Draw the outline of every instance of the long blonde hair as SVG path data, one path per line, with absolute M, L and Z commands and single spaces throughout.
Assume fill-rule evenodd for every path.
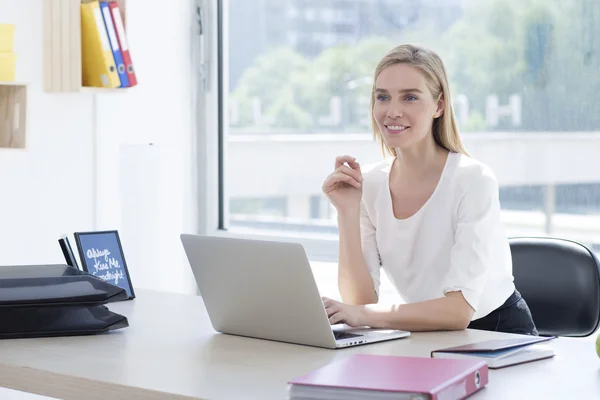
M 469 155 L 460 138 L 453 110 L 446 71 L 443 63 L 438 54 L 431 50 L 408 44 L 404 44 L 394 48 L 387 53 L 379 63 L 375 70 L 371 95 L 371 116 L 374 138 L 380 142 L 384 156 L 388 154 L 392 157 L 396 156 L 396 151 L 386 144 L 374 118 L 373 111 L 375 103 L 375 86 L 377 78 L 382 70 L 392 65 L 403 63 L 416 67 L 424 74 L 429 89 L 434 99 L 438 99 L 441 93 L 444 99 L 444 110 L 441 116 L 433 120 L 432 131 L 435 142 L 445 150 Z

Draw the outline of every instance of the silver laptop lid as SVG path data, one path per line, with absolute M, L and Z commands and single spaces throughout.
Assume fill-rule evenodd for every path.
M 214 329 L 220 332 L 239 335 L 315 346 L 335 348 L 335 341 L 305 250 L 300 244 L 283 242 L 182 234 L 181 240 Z

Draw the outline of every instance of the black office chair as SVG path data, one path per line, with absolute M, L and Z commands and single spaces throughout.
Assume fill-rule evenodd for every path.
M 530 308 L 534 321 L 541 336 L 585 337 L 594 333 L 600 324 L 600 263 L 597 257 L 585 246 L 577 242 L 555 238 L 544 238 L 522 237 L 509 239 L 513 263 L 513 271 L 516 289 L 520 292 Z

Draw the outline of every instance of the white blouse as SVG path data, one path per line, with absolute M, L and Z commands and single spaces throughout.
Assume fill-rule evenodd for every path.
M 433 194 L 419 211 L 409 218 L 399 220 L 394 217 L 389 181 L 389 174 L 393 159 L 388 159 L 363 169 L 363 192 L 361 206 L 361 231 L 363 254 L 378 294 L 380 283 L 380 269 L 384 271 L 405 302 L 410 303 L 443 297 L 448 291 L 462 291 L 463 296 L 475 311 L 473 320 L 483 317 L 504 303 L 514 290 L 511 253 L 500 215 L 499 192 L 497 181 L 492 171 L 484 164 L 464 155 L 450 152 L 439 182 Z

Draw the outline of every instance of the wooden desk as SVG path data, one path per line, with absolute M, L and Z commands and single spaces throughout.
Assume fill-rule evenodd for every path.
M 211 329 L 201 297 L 138 290 L 136 300 L 109 305 L 110 309 L 129 317 L 130 327 L 106 335 L 63 338 L 0 340 L 0 386 L 62 399 L 128 399 L 251 399 L 272 400 L 287 399 L 287 381 L 341 357 L 356 353 L 426 356 L 435 348 L 507 336 L 499 333 L 470 330 L 454 332 L 416 333 L 409 338 L 341 350 L 331 350 L 218 334 Z M 554 342 L 556 358 L 490 372 L 490 384 L 472 398 L 476 400 L 596 398 L 600 398 L 600 359 L 595 355 L 594 342 L 590 339 L 559 339 Z

